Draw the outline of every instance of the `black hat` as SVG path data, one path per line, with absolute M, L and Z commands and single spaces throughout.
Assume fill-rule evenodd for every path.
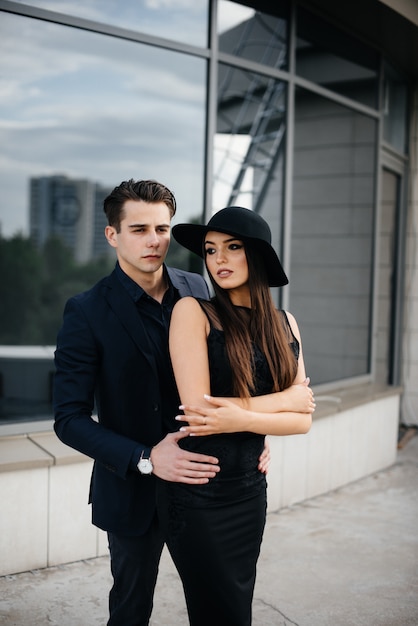
M 184 247 L 203 258 L 204 254 L 203 246 L 205 234 L 209 231 L 215 231 L 233 235 L 244 241 L 250 241 L 260 251 L 266 267 L 269 285 L 274 287 L 288 285 L 288 280 L 277 255 L 271 244 L 271 230 L 266 221 L 258 214 L 248 209 L 240 207 L 228 207 L 219 211 L 212 216 L 207 225 L 185 224 L 178 224 L 173 227 L 172 232 L 174 239 Z

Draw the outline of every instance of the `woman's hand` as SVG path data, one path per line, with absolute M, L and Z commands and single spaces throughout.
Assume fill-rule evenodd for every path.
M 301 413 L 312 413 L 315 409 L 316 406 L 312 389 L 309 387 L 310 379 L 306 378 L 303 382 L 292 385 L 278 394 L 281 400 L 281 404 L 280 411 L 289 411 Z
M 188 413 L 184 415 L 175 416 L 177 421 L 188 422 L 189 426 L 181 426 L 180 431 L 187 433 L 192 436 L 203 436 L 224 433 L 229 433 L 246 431 L 246 411 L 228 399 L 224 398 L 205 395 L 204 400 L 213 406 L 213 408 L 193 405 L 183 405 L 178 407 Z
M 238 432 L 244 430 L 242 419 L 245 411 L 229 400 L 222 398 L 214 398 L 205 395 L 205 401 L 213 404 L 218 408 L 212 409 L 207 407 L 189 406 L 181 406 L 180 408 L 188 412 L 192 411 L 195 415 L 178 415 L 175 419 L 182 422 L 187 421 L 190 425 L 181 427 L 180 431 L 191 436 L 199 436 L 217 434 L 228 432 Z M 267 474 L 270 466 L 271 458 L 270 445 L 267 439 L 265 439 L 263 450 L 259 458 L 258 468 L 261 473 Z
M 180 427 L 180 431 L 191 436 L 203 436 L 223 433 L 248 432 L 281 436 L 297 434 L 303 434 L 309 431 L 312 421 L 312 414 L 315 408 L 315 404 L 312 397 L 308 404 L 309 409 L 301 412 L 283 410 L 272 413 L 248 410 L 229 399 L 204 395 L 206 406 L 190 405 L 184 405 L 179 407 L 185 411 L 187 415 L 179 415 L 174 419 L 184 422 L 188 422 L 188 425 Z M 306 383 L 301 384 L 306 389 Z

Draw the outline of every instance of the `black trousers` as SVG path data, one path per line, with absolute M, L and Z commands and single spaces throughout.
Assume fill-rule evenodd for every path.
M 164 542 L 157 516 L 155 516 L 153 522 L 147 532 L 140 536 L 128 536 L 108 532 L 109 547 L 111 562 L 111 570 L 114 582 L 109 595 L 109 610 L 110 614 L 108 626 L 148 626 L 153 606 L 153 599 L 159 564 Z
M 165 493 L 160 493 L 160 518 L 166 534 L 166 542 L 183 584 L 188 612 L 190 626 L 250 626 L 252 621 L 252 604 L 256 573 L 256 566 L 259 555 L 266 518 L 266 492 L 244 500 L 205 507 L 188 506 L 187 502 L 172 496 L 170 487 Z

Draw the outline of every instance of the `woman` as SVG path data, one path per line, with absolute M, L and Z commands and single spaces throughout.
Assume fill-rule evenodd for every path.
M 173 311 L 170 329 L 170 352 L 175 376 L 187 423 L 180 428 L 191 436 L 181 440 L 180 445 L 188 450 L 210 454 L 219 458 L 221 471 L 206 485 L 194 486 L 160 482 L 160 508 L 167 535 L 167 544 L 183 583 L 191 626 L 249 626 L 257 562 L 265 523 L 266 507 L 266 477 L 258 468 L 258 459 L 263 448 L 265 435 L 285 435 L 305 433 L 309 430 L 314 403 L 311 395 L 302 409 L 284 410 L 283 391 L 296 384 L 307 386 L 298 327 L 292 315 L 275 309 L 269 287 L 287 284 L 287 278 L 272 246 L 269 226 L 258 214 L 240 207 L 230 207 L 217 212 L 206 225 L 181 224 L 173 227 L 173 236 L 181 244 L 204 258 L 215 295 L 210 302 L 185 297 L 177 303 Z M 184 422 L 184 415 L 175 418 Z

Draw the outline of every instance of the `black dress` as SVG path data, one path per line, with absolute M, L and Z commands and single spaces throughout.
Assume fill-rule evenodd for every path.
M 192 451 L 217 456 L 222 470 L 206 485 L 189 485 L 159 481 L 158 498 L 159 513 L 166 535 L 166 543 L 183 583 L 190 622 L 190 626 L 251 626 L 251 611 L 257 563 L 265 524 L 266 510 L 266 478 L 258 469 L 259 458 L 264 447 L 264 435 L 243 432 L 202 437 L 190 437 L 180 440 L 181 447 Z M 216 328 L 208 315 L 211 325 L 208 341 L 211 395 L 232 397 L 232 374 L 226 354 L 223 331 Z M 256 396 L 272 392 L 273 382 L 264 354 L 254 345 Z M 296 357 L 298 350 L 297 340 L 291 335 Z M 201 303 L 205 313 L 207 307 Z

